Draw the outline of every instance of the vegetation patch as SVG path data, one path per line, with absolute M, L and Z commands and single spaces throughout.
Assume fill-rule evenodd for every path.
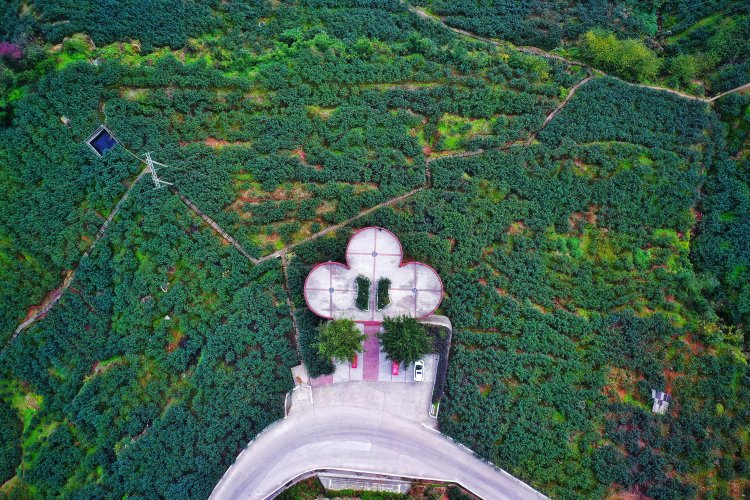
M 391 303 L 389 294 L 391 283 L 390 279 L 386 278 L 380 278 L 377 283 L 377 309 L 381 310 L 388 306 Z
M 371 282 L 369 278 L 363 275 L 360 275 L 354 280 L 357 287 L 357 295 L 355 300 L 355 304 L 358 309 L 362 311 L 366 311 L 370 309 L 370 294 Z

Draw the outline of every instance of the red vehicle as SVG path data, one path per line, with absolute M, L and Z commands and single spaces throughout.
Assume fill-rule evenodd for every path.
M 353 358 L 352 359 L 351 364 L 351 368 L 355 368 L 356 369 L 358 365 L 358 354 L 355 353 Z
M 399 363 L 395 362 L 393 362 L 392 365 L 392 374 L 393 376 L 397 376 L 399 373 Z

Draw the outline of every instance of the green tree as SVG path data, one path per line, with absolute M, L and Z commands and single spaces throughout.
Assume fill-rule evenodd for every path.
M 620 40 L 611 32 L 600 30 L 593 30 L 584 34 L 580 41 L 581 55 L 595 66 L 609 72 L 630 80 L 641 81 L 651 80 L 657 75 L 661 62 L 657 55 L 647 47 L 642 41 L 635 39 Z
M 677 86 L 689 83 L 691 80 L 695 79 L 699 71 L 699 62 L 696 56 L 689 54 L 680 54 L 668 60 L 667 67 L 672 79 L 670 83 Z
M 385 318 L 384 323 L 384 332 L 379 335 L 380 339 L 389 359 L 395 362 L 402 363 L 408 365 L 420 359 L 432 349 L 432 343 L 424 327 L 413 318 L 402 316 L 394 318 Z
M 319 340 L 318 347 L 319 351 L 322 355 L 342 361 L 346 361 L 351 359 L 355 353 L 361 350 L 362 343 L 367 337 L 357 328 L 353 320 L 348 319 L 332 320 L 319 326 Z

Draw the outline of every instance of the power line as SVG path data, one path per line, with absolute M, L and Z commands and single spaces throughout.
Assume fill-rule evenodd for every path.
M 158 176 L 155 165 L 158 165 L 162 167 L 169 167 L 161 163 L 157 162 L 151 158 L 151 152 L 147 152 L 144 156 L 145 156 L 145 161 L 147 164 L 151 174 L 152 180 L 155 185 L 155 189 L 157 189 L 167 185 L 173 185 L 173 183 L 161 180 Z

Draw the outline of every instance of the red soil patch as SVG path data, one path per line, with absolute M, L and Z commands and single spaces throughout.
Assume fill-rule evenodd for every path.
M 219 140 L 215 138 L 211 137 L 207 137 L 203 142 L 207 145 L 211 147 L 224 146 L 229 144 L 229 142 L 225 140 Z
M 569 220 L 569 224 L 572 229 L 577 229 L 581 226 L 583 221 L 596 226 L 597 218 L 596 212 L 601 208 L 595 205 L 590 205 L 588 210 L 585 212 L 574 212 L 570 215 Z
M 179 347 L 184 337 L 184 334 L 178 330 L 170 331 L 173 340 L 167 345 L 167 352 L 171 353 Z
M 691 335 L 687 335 L 683 340 L 688 346 L 690 350 L 691 354 L 696 355 L 702 353 L 706 349 L 704 345 L 697 341 L 693 339 Z
M 423 153 L 428 156 L 432 154 L 432 151 L 429 145 L 425 145 L 422 149 Z
M 670 393 L 672 392 L 673 384 L 677 378 L 685 375 L 684 373 L 675 371 L 670 369 L 665 369 L 664 374 L 666 382 L 665 385 L 665 392 Z
M 486 286 L 488 283 L 486 279 L 480 278 L 478 281 L 481 285 Z
M 23 321 L 26 321 L 30 319 L 48 303 L 53 300 L 57 299 L 61 295 L 62 291 L 62 284 L 48 293 L 39 304 L 33 305 L 29 308 L 25 317 Z M 45 314 L 39 317 L 40 319 L 47 315 Z M 73 271 L 69 271 L 69 273 Z
M 302 161 L 302 162 L 306 162 L 306 154 L 302 148 L 298 148 L 293 151 Z
M 729 491 L 731 498 L 736 499 L 744 498 L 742 491 L 743 487 L 743 483 L 747 484 L 749 480 L 745 479 L 738 479 L 728 483 Z
M 213 148 L 226 146 L 229 145 L 242 146 L 246 146 L 251 143 L 245 141 L 241 141 L 229 142 L 231 141 L 217 139 L 213 137 L 208 137 L 201 141 L 179 141 L 178 144 L 183 147 L 190 144 L 199 143 L 199 142 Z
M 623 401 L 628 394 L 634 392 L 638 382 L 644 379 L 643 375 L 635 373 L 622 369 L 616 368 L 612 368 L 607 376 L 606 383 L 603 391 L 605 396 L 607 396 L 611 402 Z
M 521 234 L 524 230 L 526 226 L 525 225 L 522 221 L 516 221 L 512 223 L 507 231 L 508 234 L 514 235 Z

